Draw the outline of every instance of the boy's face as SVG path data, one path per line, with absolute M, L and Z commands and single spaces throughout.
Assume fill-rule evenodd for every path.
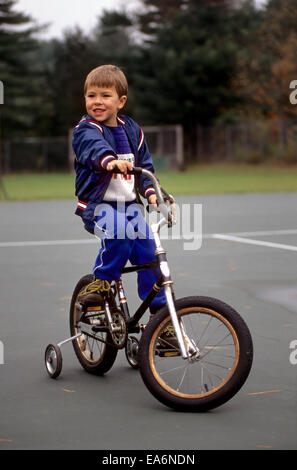
M 85 96 L 86 110 L 89 115 L 96 120 L 103 124 L 107 126 L 117 126 L 117 114 L 119 110 L 123 108 L 127 100 L 126 96 L 119 97 L 115 87 L 107 88 L 106 87 L 90 86 L 87 90 Z

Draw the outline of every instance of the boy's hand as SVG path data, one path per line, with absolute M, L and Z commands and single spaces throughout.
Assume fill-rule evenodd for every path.
M 127 175 L 127 171 L 130 170 L 130 172 L 133 168 L 130 162 L 126 160 L 117 160 L 115 159 L 108 163 L 106 167 L 107 171 L 111 171 L 115 168 L 118 168 L 122 174 Z
M 149 204 L 154 206 L 154 209 L 158 210 L 157 209 L 157 198 L 156 194 L 151 194 L 148 198 L 148 202 Z

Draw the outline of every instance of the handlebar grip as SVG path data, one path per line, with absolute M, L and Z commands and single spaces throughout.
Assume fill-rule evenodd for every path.
M 150 172 L 150 171 L 140 167 L 135 167 L 131 170 L 127 170 L 127 174 L 139 175 L 142 174 L 147 176 L 151 181 L 155 190 L 159 210 L 164 217 L 167 221 L 169 226 L 171 226 L 173 220 L 172 215 L 165 203 L 164 199 L 163 194 L 165 195 L 166 199 L 170 200 L 170 196 L 161 188 L 159 183 L 157 179 L 154 174 Z M 122 173 L 117 167 L 110 171 L 113 173 Z
M 127 170 L 127 174 L 136 175 L 138 175 L 142 173 L 142 168 L 140 167 L 135 167 L 131 170 Z M 121 174 L 123 173 L 117 168 L 115 168 L 109 171 L 112 173 Z

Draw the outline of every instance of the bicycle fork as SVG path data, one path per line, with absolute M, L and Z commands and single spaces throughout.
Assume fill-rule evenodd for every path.
M 161 243 L 159 234 L 161 226 L 166 224 L 166 220 L 163 218 L 157 223 L 151 226 L 152 231 L 156 245 L 156 256 L 159 262 L 160 269 L 164 280 L 163 285 L 167 303 L 171 319 L 176 335 L 182 358 L 191 361 L 197 360 L 200 355 L 200 351 L 193 340 L 188 337 L 184 329 L 183 323 L 181 319 L 179 321 L 174 303 L 172 286 L 173 282 L 171 276 L 169 266 L 167 261 L 166 252 L 162 246 Z

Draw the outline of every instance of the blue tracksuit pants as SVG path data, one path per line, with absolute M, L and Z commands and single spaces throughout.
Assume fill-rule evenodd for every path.
M 104 202 L 97 206 L 95 213 L 95 234 L 101 238 L 101 247 L 97 256 L 93 270 L 96 277 L 110 281 L 120 279 L 122 270 L 128 261 L 133 265 L 151 262 L 155 260 L 155 243 L 151 232 L 142 215 L 140 206 L 135 203 L 124 203 Z M 159 267 L 138 271 L 137 275 L 138 289 L 138 295 L 143 300 L 149 292 L 160 275 Z M 152 302 L 152 307 L 158 307 L 164 305 L 166 300 L 163 288 Z

